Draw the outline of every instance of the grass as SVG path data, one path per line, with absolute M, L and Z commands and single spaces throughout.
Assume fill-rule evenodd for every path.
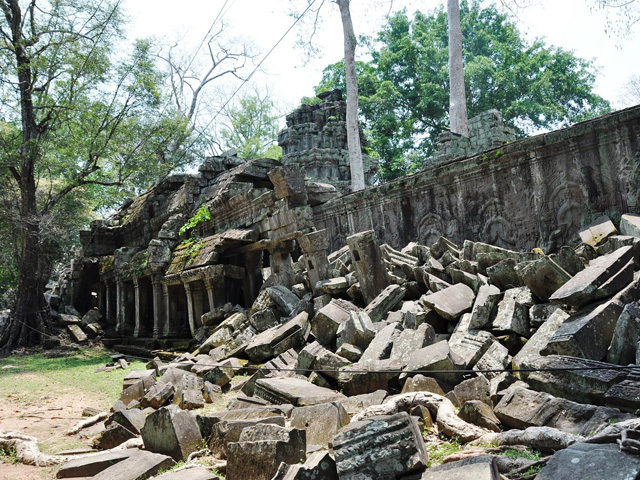
M 439 436 L 440 442 L 427 442 L 425 445 L 429 458 L 427 466 L 429 467 L 441 464 L 444 458 L 463 449 L 461 443 L 456 439 L 450 439 L 441 435 Z
M 0 463 L 15 464 L 20 463 L 17 457 L 17 454 L 14 448 L 8 448 L 4 449 L 0 449 Z
M 67 357 L 55 358 L 46 358 L 41 353 L 19 356 L 13 356 L 0 359 L 0 367 L 12 365 L 14 367 L 0 372 L 0 397 L 13 396 L 26 401 L 36 400 L 44 394 L 51 392 L 58 394 L 72 393 L 80 389 L 84 392 L 99 395 L 105 399 L 105 403 L 102 407 L 110 406 L 119 396 L 122 389 L 122 379 L 127 372 L 136 369 L 144 369 L 144 363 L 139 361 L 131 363 L 126 370 L 116 370 L 96 373 L 97 368 L 103 366 L 111 360 L 111 352 L 85 349 Z
M 526 450 L 512 449 L 508 449 L 503 452 L 502 455 L 506 456 L 511 459 L 517 459 L 522 458 L 533 461 L 538 461 L 541 455 L 539 451 L 533 449 L 527 448 Z

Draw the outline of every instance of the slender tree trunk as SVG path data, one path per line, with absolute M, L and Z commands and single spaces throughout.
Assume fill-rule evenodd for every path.
M 451 132 L 467 137 L 469 136 L 468 123 L 462 52 L 462 33 L 461 29 L 459 0 L 448 0 L 449 43 L 449 63 L 450 85 L 450 128 Z
M 344 37 L 344 43 L 347 99 L 346 116 L 347 139 L 350 162 L 351 181 L 352 189 L 354 192 L 365 188 L 364 170 L 361 145 L 360 140 L 358 118 L 358 89 L 355 64 L 355 55 L 356 39 L 350 13 L 350 0 L 336 0 L 341 14 Z

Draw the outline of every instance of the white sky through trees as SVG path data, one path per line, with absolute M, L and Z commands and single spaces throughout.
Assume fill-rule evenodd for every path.
M 600 71 L 597 76 L 595 92 L 611 102 L 614 109 L 625 106 L 620 99 L 624 86 L 631 76 L 640 74 L 640 22 L 630 34 L 622 33 L 610 36 L 605 33 L 606 21 L 604 11 L 591 11 L 586 0 L 533 0 L 534 5 L 518 11 L 519 27 L 529 40 L 535 37 L 545 37 L 547 44 L 574 51 L 577 56 L 594 60 Z M 316 43 L 320 50 L 319 55 L 305 63 L 303 51 L 295 46 L 298 32 L 294 28 L 270 56 L 253 79 L 257 84 L 268 85 L 270 92 L 287 112 L 296 107 L 303 96 L 313 96 L 313 86 L 318 85 L 324 67 L 341 59 L 344 54 L 340 18 L 337 7 L 326 0 L 323 15 L 324 20 L 319 26 Z M 123 0 L 131 21 L 129 28 L 131 38 L 153 35 L 166 38 L 167 44 L 180 38 L 188 51 L 193 51 L 200 42 L 226 0 Z M 291 0 L 227 0 L 223 15 L 228 35 L 244 38 L 252 42 L 260 59 L 271 49 L 293 22 L 289 14 Z M 375 35 L 391 7 L 395 10 L 406 7 L 410 15 L 418 8 L 425 12 L 446 2 L 442 0 L 352 0 L 352 14 L 356 35 Z M 361 47 L 358 52 L 361 59 L 366 50 Z

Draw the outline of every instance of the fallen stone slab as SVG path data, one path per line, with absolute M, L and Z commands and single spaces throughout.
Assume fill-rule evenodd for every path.
M 460 409 L 458 416 L 463 420 L 469 423 L 473 424 L 491 431 L 498 432 L 501 430 L 499 421 L 492 409 L 487 403 L 477 400 L 471 400 L 463 403 Z
M 479 329 L 485 327 L 491 320 L 491 316 L 495 306 L 497 305 L 501 291 L 494 285 L 483 285 L 478 290 L 474 303 L 469 324 L 469 329 Z
M 536 477 L 537 480 L 554 480 L 568 478 L 578 478 L 582 480 L 621 480 L 636 479 L 640 471 L 640 457 L 622 452 L 617 444 L 602 445 L 582 443 L 577 443 L 555 453 L 544 468 L 539 471 Z
M 80 344 L 88 342 L 88 337 L 78 325 L 74 324 L 70 324 L 66 327 L 73 341 Z
M 353 267 L 359 281 L 362 293 L 364 298 L 367 303 L 372 302 L 390 283 L 390 281 L 376 234 L 372 229 L 368 231 L 362 232 L 347 237 L 347 244 L 349 249 Z
M 531 327 L 537 328 L 544 324 L 549 317 L 557 310 L 562 308 L 559 305 L 550 303 L 543 303 L 534 305 L 529 309 L 529 319 Z
M 227 465 L 226 476 L 227 480 L 271 480 L 277 472 L 281 463 L 294 464 L 304 462 L 306 458 L 306 440 L 304 431 L 292 428 L 288 428 L 267 424 L 262 424 L 244 429 L 238 442 L 229 443 L 227 447 Z
M 387 313 L 399 304 L 406 294 L 406 289 L 397 284 L 393 284 L 388 286 L 381 292 L 365 307 L 364 311 L 370 318 L 373 323 L 378 322 L 386 317 Z
M 504 293 L 504 298 L 498 304 L 498 308 L 496 316 L 493 320 L 491 326 L 492 330 L 501 333 L 515 333 L 526 338 L 530 338 L 529 309 L 535 302 L 532 296 L 531 290 L 527 287 L 520 287 L 507 290 Z
M 395 359 L 399 359 L 406 363 L 414 351 L 435 343 L 435 331 L 432 326 L 427 323 L 423 323 L 414 329 L 405 328 L 393 341 L 391 352 L 388 358 Z
M 341 480 L 354 480 L 358 479 L 385 480 L 402 476 L 425 468 L 428 459 L 424 444 L 417 422 L 405 412 L 394 414 L 372 417 L 365 420 L 352 423 L 342 429 L 333 439 L 331 443 L 334 452 L 338 475 Z
M 638 343 L 640 340 L 640 302 L 629 303 L 625 306 L 616 323 L 612 341 L 607 354 L 607 362 L 622 365 L 637 364 L 638 354 Z
M 318 451 L 310 454 L 304 464 L 289 465 L 285 463 L 281 463 L 279 468 L 272 480 L 339 480 L 335 462 L 329 453 L 325 451 Z
M 64 464 L 56 474 L 56 478 L 64 478 L 91 477 L 97 474 L 119 462 L 127 459 L 135 451 L 131 450 L 123 450 L 118 452 L 105 452 L 100 454 L 79 458 L 73 459 Z
M 336 354 L 339 356 L 348 360 L 349 362 L 354 363 L 358 362 L 362 358 L 363 350 L 356 346 L 348 343 L 344 343 L 337 349 Z
M 494 343 L 497 343 L 495 337 L 490 333 L 483 330 L 469 330 L 462 332 L 457 332 L 452 334 L 448 342 L 450 350 L 453 354 L 458 356 L 462 362 L 461 365 L 465 370 L 474 367 L 479 360 Z
M 306 431 L 307 444 L 325 447 L 338 432 L 342 428 L 349 423 L 350 418 L 347 412 L 340 402 L 331 402 L 307 407 L 298 407 L 293 409 L 291 413 L 290 422 L 290 426 Z
M 254 396 L 255 384 L 258 379 L 278 376 L 283 377 L 292 376 L 297 367 L 298 359 L 298 354 L 295 350 L 291 349 L 285 352 L 274 359 L 266 363 L 251 376 L 242 386 L 241 391 L 246 395 L 250 397 Z
M 615 226 L 608 216 L 605 215 L 598 218 L 585 228 L 579 231 L 579 235 L 582 242 L 593 247 L 594 247 L 605 241 L 607 237 L 618 233 Z
M 387 391 L 381 389 L 370 393 L 351 396 L 340 402 L 350 417 L 363 410 L 373 405 L 378 405 L 382 403 L 388 395 Z
M 117 463 L 94 476 L 92 480 L 143 480 L 151 477 L 162 470 L 166 470 L 174 465 L 175 461 L 169 456 L 142 450 L 134 450 L 126 460 Z
M 430 372 L 429 375 L 451 384 L 457 384 L 461 377 L 456 371 L 461 369 L 465 362 L 456 354 L 451 351 L 447 341 L 443 340 L 434 344 L 415 351 L 411 356 L 404 370 L 406 372 L 413 372 L 419 371 Z M 413 375 L 409 373 L 400 377 L 401 380 L 408 375 Z
M 534 334 L 527 342 L 524 346 L 512 359 L 512 365 L 514 370 L 526 369 L 531 368 L 535 368 L 535 364 L 542 351 L 546 349 L 549 342 L 566 319 L 570 316 L 560 309 L 556 309 L 551 315 Z M 528 373 L 526 372 L 521 372 L 520 377 L 526 380 Z
M 640 215 L 634 214 L 625 214 L 621 216 L 620 225 L 620 231 L 623 235 L 627 235 L 636 237 L 640 237 Z
M 506 290 L 523 286 L 525 285 L 521 278 L 519 273 L 516 268 L 518 261 L 512 258 L 506 258 L 491 266 L 486 268 L 486 273 L 492 283 L 502 290 Z
M 358 311 L 357 307 L 348 301 L 340 299 L 333 299 L 329 304 L 323 307 L 316 313 L 311 322 L 311 326 L 313 334 L 317 341 L 326 346 L 332 349 L 335 344 L 336 336 L 340 325 L 349 319 L 350 313 Z
M 147 390 L 156 382 L 155 375 L 155 370 L 133 370 L 126 375 L 123 380 L 123 391 L 130 386 L 142 380 L 145 390 Z
M 572 278 L 570 274 L 548 255 L 537 260 L 518 264 L 516 268 L 524 284 L 535 294 L 537 298 L 544 302 L 548 301 L 551 296 L 567 282 Z
M 471 311 L 475 299 L 475 295 L 472 289 L 463 284 L 456 284 L 437 292 L 422 297 L 422 302 L 429 308 L 433 309 L 444 318 L 450 321 L 456 321 L 458 317 L 464 313 Z
M 491 399 L 490 382 L 483 376 L 479 375 L 465 380 L 454 387 L 453 391 L 458 401 L 461 405 L 468 401 L 477 400 L 482 402 L 493 408 L 493 403 Z
M 152 386 L 142 399 L 141 403 L 143 407 L 150 407 L 157 409 L 162 407 L 170 402 L 175 392 L 175 387 L 171 384 L 167 384 L 159 381 Z
M 393 383 L 396 383 L 406 363 L 398 359 L 385 359 L 383 360 L 359 361 L 358 363 L 342 368 L 339 377 L 343 392 L 350 397 L 356 395 L 368 394 L 380 390 L 388 391 Z
M 386 326 L 379 331 L 364 352 L 361 358 L 362 362 L 377 360 L 381 360 L 389 358 L 391 353 L 392 348 L 395 341 L 400 335 L 403 329 L 399 323 L 393 323 Z
M 188 468 L 183 468 L 177 471 L 164 473 L 154 477 L 154 480 L 218 480 L 219 476 L 212 473 L 204 467 L 196 465 Z
M 190 413 L 182 410 L 175 404 L 162 408 L 150 414 L 147 418 L 144 426 L 141 431 L 143 441 L 146 449 L 155 452 L 169 455 L 176 461 L 186 460 L 189 454 L 201 448 L 202 444 L 202 437 L 195 417 Z
M 217 423 L 213 424 L 208 432 L 207 439 L 207 446 L 213 454 L 224 457 L 227 451 L 226 449 L 228 444 L 234 442 L 239 442 L 242 431 L 246 428 L 252 427 L 261 424 L 271 424 L 285 427 L 285 418 L 282 416 L 273 416 L 273 417 L 239 420 L 223 420 Z
M 636 413 L 640 407 L 640 375 L 634 372 L 629 375 L 626 379 L 610 388 L 605 394 L 605 403 L 607 406 L 619 409 L 625 412 Z
M 552 453 L 564 449 L 577 442 L 583 440 L 583 437 L 564 432 L 552 427 L 529 427 L 524 430 L 520 430 L 514 429 L 499 433 L 490 433 L 478 438 L 471 445 L 476 444 L 485 445 L 489 444 L 504 445 L 526 445 L 533 449 L 538 450 L 544 453 Z
M 273 358 L 292 348 L 298 348 L 304 345 L 309 333 L 309 318 L 307 312 L 303 312 L 282 325 L 274 327 L 259 334 L 250 341 L 245 350 L 246 355 L 254 362 L 261 362 L 267 359 Z
M 420 478 L 420 480 L 498 480 L 502 478 L 498 470 L 495 457 L 488 455 L 480 455 L 444 464 L 429 468 Z
M 597 258 L 589 262 L 588 267 L 578 273 L 549 297 L 552 302 L 564 304 L 579 308 L 598 300 L 612 296 L 627 286 L 633 279 L 634 264 L 633 259 L 633 250 L 631 246 L 626 246 L 606 255 Z
M 347 343 L 352 344 L 362 349 L 366 349 L 376 335 L 376 331 L 369 315 L 364 312 L 358 311 L 351 311 L 347 320 L 339 326 L 337 333 L 339 337 L 339 344 Z
M 255 387 L 255 396 L 262 398 L 274 404 L 291 404 L 295 406 L 307 406 L 334 401 L 339 401 L 347 397 L 340 393 L 330 389 L 317 386 L 307 381 L 297 378 L 276 377 L 257 380 Z
M 489 347 L 476 363 L 473 367 L 473 369 L 490 380 L 500 375 L 502 370 L 510 363 L 510 357 L 507 348 L 495 340 Z

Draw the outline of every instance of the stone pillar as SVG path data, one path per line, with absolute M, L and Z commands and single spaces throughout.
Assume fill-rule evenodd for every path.
M 192 336 L 195 334 L 195 326 L 194 315 L 193 300 L 191 288 L 191 283 L 184 283 L 184 287 L 187 299 L 188 318 L 190 331 Z
M 123 283 L 119 278 L 116 283 L 116 332 L 119 334 L 123 333 L 123 330 L 125 314 Z
M 191 289 L 193 320 L 193 334 L 201 325 L 201 318 L 204 313 L 206 313 L 204 304 L 205 300 L 205 290 L 200 282 L 193 282 L 191 285 Z
M 246 274 L 243 280 L 243 290 L 245 305 L 252 305 L 258 295 L 263 282 L 263 253 L 262 249 L 257 251 L 249 252 L 245 255 L 244 262 Z
M 269 250 L 271 257 L 270 259 L 271 273 L 274 277 L 275 282 L 272 284 L 285 286 L 290 289 L 295 283 L 295 274 L 292 267 L 292 261 L 291 254 L 294 249 L 294 243 L 290 240 L 279 244 L 274 248 Z
M 162 283 L 162 290 L 163 302 L 165 313 L 163 317 L 164 323 L 162 326 L 162 337 L 169 337 L 174 336 L 171 326 L 171 304 L 169 290 L 169 285 L 166 283 Z
M 163 308 L 164 302 L 163 303 L 162 275 L 158 274 L 152 275 L 153 314 L 153 338 L 157 339 L 165 321 L 166 315 L 168 312 Z
M 212 277 L 208 277 L 204 279 L 204 284 L 207 291 L 209 305 L 209 309 L 211 310 L 216 307 L 222 307 L 226 302 L 226 284 L 223 270 L 219 272 L 216 271 L 216 276 Z
M 330 266 L 326 252 L 329 247 L 330 241 L 326 230 L 320 230 L 304 235 L 298 239 L 304 255 L 304 260 L 312 290 L 315 295 L 319 294 L 316 288 L 316 282 L 330 278 Z
M 373 230 L 358 233 L 347 238 L 347 243 L 349 247 L 352 261 L 361 289 L 364 298 L 368 304 L 391 283 L 390 281 L 376 235 Z
M 102 314 L 106 316 L 106 282 L 100 282 L 98 289 L 98 309 Z
M 113 312 L 113 308 L 111 300 L 112 293 L 111 288 L 110 282 L 106 280 L 105 285 L 106 302 L 105 309 L 105 319 L 107 324 L 111 324 Z
M 142 311 L 142 301 L 140 293 L 140 286 L 138 277 L 134 277 L 133 280 L 135 295 L 134 310 L 135 308 L 135 326 L 133 336 L 137 338 L 141 334 L 141 329 L 142 317 L 141 319 Z

